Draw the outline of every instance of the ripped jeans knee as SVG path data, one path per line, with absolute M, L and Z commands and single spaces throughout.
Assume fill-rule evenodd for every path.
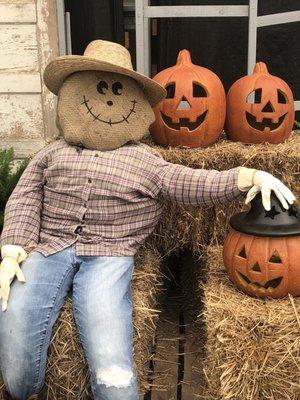
M 108 388 L 113 387 L 120 389 L 129 387 L 131 383 L 132 379 L 134 375 L 133 370 L 124 368 L 117 366 L 111 366 L 111 367 L 98 370 L 96 376 L 98 384 L 102 384 Z
M 130 364 L 127 366 L 121 366 L 117 364 L 110 364 L 107 366 L 102 366 L 95 370 L 92 379 L 92 387 L 94 398 L 96 400 L 104 399 L 109 400 L 138 400 L 139 398 L 138 394 L 137 377 L 134 368 Z

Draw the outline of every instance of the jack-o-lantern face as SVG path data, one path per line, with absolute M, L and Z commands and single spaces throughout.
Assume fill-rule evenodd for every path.
M 192 90 L 193 88 L 192 98 L 186 93 L 182 97 L 179 90 L 176 91 L 176 82 L 171 82 L 166 86 L 167 94 L 164 106 L 160 112 L 162 119 L 167 127 L 176 130 L 186 127 L 190 132 L 198 129 L 205 119 L 207 114 L 207 109 L 203 111 L 205 107 L 205 102 L 203 98 L 207 97 L 207 93 L 204 87 L 198 82 L 192 82 Z M 172 116 L 175 107 L 176 110 L 177 118 L 174 118 L 174 123 Z M 190 101 L 186 98 L 189 97 Z
M 260 237 L 248 235 L 231 229 L 225 241 L 223 250 L 224 262 L 230 278 L 234 284 L 244 292 L 250 295 L 260 297 L 281 298 L 285 296 L 289 293 L 294 296 L 300 296 L 300 266 L 299 262 L 300 250 L 299 246 L 300 242 L 300 236 L 282 237 Z
M 225 94 L 223 86 L 220 80 L 214 73 L 207 69 L 193 64 L 190 57 L 190 53 L 186 50 L 183 50 L 179 53 L 176 65 L 165 70 L 156 75 L 153 79 L 165 87 L 167 94 L 166 98 L 154 108 L 156 119 L 154 123 L 150 126 L 150 131 L 155 141 L 164 146 L 205 147 L 215 142 L 219 136 L 223 128 L 225 117 Z
M 270 75 L 265 64 L 259 61 L 255 67 L 252 75 L 243 77 L 234 83 L 227 94 L 226 133 L 231 140 L 247 143 L 262 143 L 264 142 L 277 143 L 283 142 L 290 134 L 292 130 L 294 119 L 294 102 L 292 93 L 289 87 L 284 81 L 277 77 Z

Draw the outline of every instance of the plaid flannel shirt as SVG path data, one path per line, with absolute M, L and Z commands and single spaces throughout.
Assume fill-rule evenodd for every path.
M 138 143 L 128 144 L 112 151 L 101 151 L 82 149 L 68 144 L 62 139 L 49 145 L 40 151 L 30 163 L 20 179 L 6 206 L 4 226 L 1 237 L 1 245 L 8 244 L 20 245 L 29 252 L 34 248 L 46 257 L 75 243 L 77 255 L 86 256 L 120 256 L 133 255 L 153 230 L 162 213 L 162 198 L 185 205 L 205 205 L 209 206 L 228 202 L 241 195 L 237 185 L 238 168 L 220 172 L 213 170 L 193 169 L 188 167 L 167 162 L 149 146 Z

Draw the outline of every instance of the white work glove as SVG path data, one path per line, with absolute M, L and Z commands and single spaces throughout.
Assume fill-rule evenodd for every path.
M 23 261 L 27 258 L 27 254 L 25 250 L 21 246 L 13 245 L 3 245 L 1 251 L 2 261 L 0 265 L 0 300 L 2 297 L 2 311 L 6 311 L 7 307 L 10 290 L 11 283 L 15 277 L 15 275 L 20 282 L 26 282 L 24 275 L 19 265 Z
M 289 207 L 296 199 L 292 192 L 278 179 L 272 175 L 264 171 L 263 171 L 241 167 L 238 177 L 238 188 L 242 191 L 248 191 L 245 202 L 248 205 L 254 197 L 260 192 L 262 196 L 262 202 L 264 207 L 268 212 L 271 208 L 271 192 L 272 190 L 281 203 L 284 209 L 288 209 Z

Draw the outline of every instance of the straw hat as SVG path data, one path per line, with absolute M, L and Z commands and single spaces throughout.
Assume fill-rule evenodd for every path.
M 48 89 L 53 93 L 57 95 L 65 79 L 74 72 L 94 70 L 92 71 L 107 71 L 122 74 L 133 78 L 139 83 L 149 102 L 153 106 L 162 100 L 165 96 L 165 89 L 160 85 L 151 79 L 133 70 L 130 54 L 126 48 L 119 44 L 113 42 L 102 40 L 95 40 L 88 45 L 83 56 L 79 55 L 71 55 L 61 56 L 50 62 L 47 66 L 44 72 L 44 81 Z

